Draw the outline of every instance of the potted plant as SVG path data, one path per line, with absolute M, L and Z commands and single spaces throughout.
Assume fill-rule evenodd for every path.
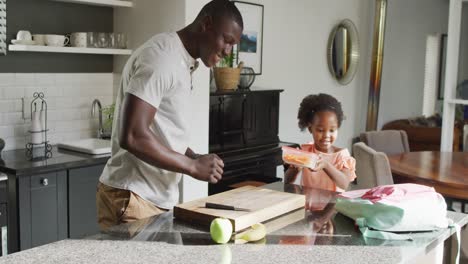
M 217 89 L 222 90 L 233 90 L 237 89 L 240 77 L 240 73 L 243 67 L 243 62 L 240 62 L 238 66 L 234 68 L 235 53 L 232 50 L 231 53 L 222 59 L 218 64 L 218 65 L 213 68 L 213 72 L 216 85 Z
M 113 118 L 115 109 L 115 103 L 114 103 L 102 109 L 102 112 L 104 121 L 103 126 L 103 130 L 104 134 L 106 134 L 110 136 L 112 131 Z

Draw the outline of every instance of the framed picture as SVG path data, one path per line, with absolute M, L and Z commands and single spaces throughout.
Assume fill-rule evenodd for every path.
M 444 96 L 445 75 L 446 59 L 447 36 L 447 35 L 448 34 L 442 34 L 441 37 L 440 50 L 439 71 L 439 75 L 438 96 L 438 100 L 443 100 Z
M 263 41 L 263 23 L 264 7 L 263 5 L 239 1 L 233 1 L 233 2 L 239 10 L 243 19 L 244 27 L 240 42 L 237 46 L 237 63 L 244 61 L 244 66 L 253 68 L 256 76 L 262 74 L 262 63 Z

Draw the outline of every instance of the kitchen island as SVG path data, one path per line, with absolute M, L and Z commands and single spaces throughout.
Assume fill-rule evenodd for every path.
M 335 193 L 317 189 L 304 188 L 300 186 L 273 182 L 265 187 L 292 193 L 301 193 L 306 195 L 306 209 L 298 210 L 265 223 L 269 231 L 265 239 L 257 243 L 217 245 L 213 243 L 207 230 L 175 219 L 170 211 L 162 215 L 111 228 L 108 232 L 98 234 L 79 240 L 65 240 L 27 250 L 0 258 L 0 263 L 419 263 L 427 263 L 443 252 L 447 258 L 453 257 L 450 246 L 454 243 L 455 229 L 445 229 L 432 232 L 421 232 L 412 234 L 414 241 L 390 241 L 364 238 L 354 226 L 352 221 L 334 210 Z M 461 226 L 467 226 L 468 215 L 454 212 L 447 212 L 448 217 Z

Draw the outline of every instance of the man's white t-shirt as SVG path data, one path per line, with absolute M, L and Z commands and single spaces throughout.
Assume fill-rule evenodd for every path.
M 177 33 L 160 33 L 153 37 L 136 50 L 129 59 L 124 68 L 116 102 L 116 109 L 114 115 L 112 135 L 112 155 L 106 165 L 100 178 L 101 183 L 116 188 L 130 190 L 161 208 L 170 209 L 178 202 L 179 196 L 178 184 L 182 174 L 161 169 L 146 163 L 119 146 L 119 128 L 121 120 L 120 110 L 125 94 L 130 93 L 157 108 L 156 114 L 150 128 L 158 140 L 167 147 L 181 154 L 185 154 L 189 139 L 187 123 L 191 90 L 191 70 L 196 62 L 185 49 Z

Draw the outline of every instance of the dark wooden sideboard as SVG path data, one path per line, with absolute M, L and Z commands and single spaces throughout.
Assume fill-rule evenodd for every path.
M 210 97 L 210 123 L 209 146 L 210 152 L 221 152 L 229 150 L 275 143 L 279 141 L 278 135 L 279 115 L 279 105 L 280 93 L 284 90 L 263 90 L 259 91 L 225 92 L 212 93 Z
M 280 141 L 278 136 L 279 118 L 280 94 L 283 90 L 256 90 L 252 91 L 223 91 L 210 94 L 209 137 L 209 152 L 218 154 L 223 160 L 225 164 L 223 178 L 218 184 L 209 184 L 209 195 L 232 189 L 234 185 L 244 182 L 252 182 L 269 183 L 282 180 L 276 177 L 276 167 L 282 165 L 281 152 L 281 145 L 295 146 L 295 144 Z

